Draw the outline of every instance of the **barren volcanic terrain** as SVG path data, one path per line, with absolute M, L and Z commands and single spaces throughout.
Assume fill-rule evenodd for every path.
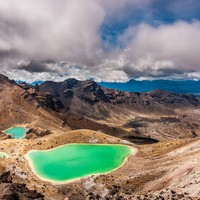
M 7 153 L 10 157 L 0 158 L 0 199 L 42 199 L 51 200 L 112 199 L 200 199 L 200 169 L 199 165 L 200 149 L 200 99 L 192 95 L 183 95 L 160 91 L 154 91 L 146 93 L 129 93 L 101 87 L 93 81 L 79 81 L 75 79 L 69 79 L 63 82 L 45 82 L 40 85 L 32 86 L 25 84 L 17 84 L 0 74 L 0 131 L 16 126 L 24 127 L 29 129 L 24 139 L 14 139 L 0 132 L 0 151 Z M 131 155 L 126 163 L 117 170 L 105 175 L 93 175 L 67 184 L 54 184 L 50 182 L 41 180 L 32 172 L 28 163 L 24 156 L 30 150 L 47 150 L 69 143 L 125 144 L 137 149 L 137 154 Z

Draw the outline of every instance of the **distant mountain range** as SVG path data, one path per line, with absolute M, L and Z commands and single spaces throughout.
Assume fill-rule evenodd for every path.
M 29 85 L 36 86 L 34 85 L 39 85 L 43 83 L 43 81 L 37 81 L 31 82 L 31 83 L 19 80 L 14 81 L 18 84 L 22 84 L 25 83 Z
M 200 95 L 200 81 L 186 80 L 170 81 L 172 80 L 152 80 L 154 81 L 146 80 L 142 81 L 130 80 L 129 82 L 123 83 L 116 83 L 100 82 L 99 85 L 107 88 L 124 91 L 129 92 L 147 92 L 155 90 L 160 90 L 172 92 L 180 94 L 191 94 Z
M 154 80 L 152 81 L 148 80 L 138 81 L 133 79 L 125 83 L 107 82 L 99 82 L 98 84 L 103 87 L 122 91 L 129 92 L 148 92 L 156 90 L 159 90 L 171 92 L 181 94 L 192 94 L 200 96 L 200 81 L 188 80 L 161 80 Z M 35 81 L 31 83 L 25 83 L 29 85 L 34 85 L 38 84 L 39 85 L 43 83 L 43 81 Z M 18 84 L 23 83 L 25 82 L 20 80 L 19 80 L 15 82 Z

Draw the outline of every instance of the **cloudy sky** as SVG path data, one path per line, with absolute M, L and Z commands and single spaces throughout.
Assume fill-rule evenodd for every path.
M 132 78 L 137 79 L 200 79 L 200 0 L 56 0 L 0 0 L 0 72 L 8 76 L 13 79 L 29 81 L 42 80 L 54 80 L 59 81 L 70 77 L 74 77 L 78 79 L 86 79 L 93 78 L 97 81 L 124 82 Z

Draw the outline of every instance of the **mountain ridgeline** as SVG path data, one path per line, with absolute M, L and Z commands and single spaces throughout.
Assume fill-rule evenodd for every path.
M 113 107 L 111 109 L 122 107 L 128 109 L 142 112 L 147 113 L 151 112 L 156 113 L 168 113 L 173 112 L 175 108 L 196 107 L 200 106 L 200 99 L 193 95 L 177 94 L 163 91 L 159 90 L 154 91 L 145 93 L 135 92 L 125 92 L 106 88 L 99 86 L 96 82 L 92 81 L 79 81 L 75 79 L 69 79 L 63 82 L 55 82 L 49 81 L 45 82 L 39 86 L 39 90 L 51 94 L 55 98 L 59 99 L 67 109 L 81 113 L 85 111 L 84 115 L 85 114 L 92 115 L 95 111 L 99 111 L 99 113 L 95 113 L 95 117 L 96 116 L 102 115 L 102 117 L 106 117 L 110 115 L 105 108 L 105 105 Z M 89 110 L 84 109 L 84 105 L 89 108 L 98 106 L 99 110 L 92 109 L 92 113 L 89 113 Z M 105 109 L 105 113 L 103 112 Z

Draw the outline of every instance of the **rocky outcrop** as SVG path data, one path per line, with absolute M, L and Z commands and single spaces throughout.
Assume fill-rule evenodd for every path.
M 4 140 L 11 139 L 12 139 L 12 136 L 4 133 L 2 132 L 0 132 L 0 139 Z
M 12 183 L 12 178 L 10 174 L 10 171 L 6 172 L 3 172 L 0 176 L 0 183 Z
M 29 139 L 38 138 L 39 137 L 43 137 L 52 133 L 51 130 L 40 130 L 31 128 L 31 129 L 28 130 L 26 134 L 26 138 Z
M 48 108 L 55 111 L 58 111 L 64 108 L 64 106 L 60 100 L 47 92 L 40 92 L 39 90 L 39 86 L 37 85 L 34 86 L 28 85 L 25 83 L 21 84 L 19 84 L 21 88 L 22 87 L 26 92 L 23 95 L 25 99 L 30 98 L 28 99 L 33 98 L 37 101 L 35 103 L 36 107 L 43 107 Z
M 28 200 L 28 199 L 32 200 L 33 199 L 38 200 L 42 200 L 44 199 L 44 195 L 41 194 L 36 192 L 35 190 L 29 190 L 26 186 L 26 184 L 13 183 L 8 185 L 7 185 L 3 192 L 2 193 L 2 199 L 5 200 L 19 200 L 24 199 Z M 1 197 L 1 193 L 0 195 Z
M 12 179 L 12 177 L 9 171 L 8 172 L 4 172 L 1 176 L 0 174 L 0 191 L 1 191 L 0 195 L 0 199 L 5 200 L 27 200 L 29 199 L 42 200 L 44 199 L 44 195 L 41 194 L 36 192 L 35 190 L 29 190 L 26 186 L 26 184 L 14 183 Z
M 56 98 L 53 98 L 53 96 L 47 93 L 43 94 L 45 93 L 41 94 L 43 93 L 38 93 L 38 95 L 36 97 L 37 100 L 41 106 L 51 109 L 55 111 L 59 111 L 59 110 L 64 108 L 64 106 L 60 100 Z

